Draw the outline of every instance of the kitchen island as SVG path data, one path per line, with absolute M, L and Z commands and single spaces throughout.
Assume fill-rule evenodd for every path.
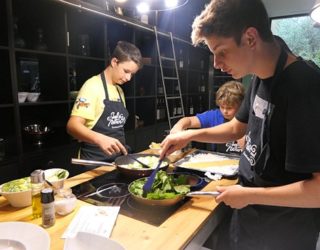
M 141 249 L 199 249 L 214 229 L 221 219 L 219 211 L 214 209 L 218 206 L 212 197 L 195 197 L 183 204 L 178 210 L 159 226 L 154 226 L 132 218 L 130 218 L 119 213 L 110 238 L 122 244 L 128 250 Z M 64 216 L 57 215 L 55 225 L 47 229 L 51 239 L 51 250 L 63 250 L 64 240 L 60 238 L 81 206 L 93 206 L 78 199 L 76 209 L 71 214 Z M 41 225 L 41 219 L 32 219 L 32 207 L 20 208 L 14 208 L 9 205 L 5 198 L 0 197 L 0 221 L 22 221 Z M 65 187 L 72 187 L 106 173 L 115 169 L 115 167 L 102 166 L 73 177 L 66 180 Z M 235 183 L 235 180 L 221 179 L 223 180 L 210 182 L 203 190 L 215 190 L 216 185 L 230 185 Z

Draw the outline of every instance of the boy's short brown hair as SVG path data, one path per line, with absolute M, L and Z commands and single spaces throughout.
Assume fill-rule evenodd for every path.
M 237 81 L 228 81 L 221 86 L 216 93 L 216 104 L 217 106 L 224 105 L 233 107 L 238 106 L 240 106 L 244 98 L 245 93 L 245 89 L 242 83 L 241 83 Z
M 273 41 L 269 18 L 266 10 L 261 0 L 212 0 L 206 7 L 199 16 L 196 17 L 192 25 L 192 31 L 191 38 L 194 45 L 205 42 L 206 39 L 213 35 L 220 36 L 218 37 L 234 38 L 235 41 L 239 46 L 242 34 L 247 28 L 252 27 L 256 28 L 262 40 L 269 42 Z
M 120 61 L 118 62 L 132 61 L 136 63 L 140 70 L 143 66 L 142 60 L 142 56 L 140 50 L 133 44 L 125 41 L 118 41 L 117 45 L 114 50 L 110 59 L 112 58 L 116 58 Z

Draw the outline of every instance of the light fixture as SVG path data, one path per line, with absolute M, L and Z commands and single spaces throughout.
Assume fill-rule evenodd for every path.
M 173 8 L 177 6 L 178 4 L 178 0 L 165 0 L 165 6 L 169 8 Z
M 316 22 L 320 23 L 320 0 L 316 0 L 314 6 L 311 11 L 310 15 L 312 19 Z
M 115 2 L 120 3 L 124 3 L 128 1 L 126 0 L 115 0 Z
M 144 2 L 140 2 L 136 7 L 139 13 L 145 13 L 149 12 L 150 9 L 150 5 L 148 3 Z

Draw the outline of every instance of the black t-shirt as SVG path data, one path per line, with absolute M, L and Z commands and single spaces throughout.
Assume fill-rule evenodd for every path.
M 270 142 L 270 157 L 264 169 L 263 178 L 270 186 L 290 183 L 309 178 L 313 172 L 320 172 L 320 147 L 317 145 L 320 138 L 320 73 L 317 69 L 310 67 L 305 61 L 298 61 L 293 63 L 283 70 L 273 87 L 271 95 L 271 103 L 274 108 L 269 125 L 270 129 L 269 144 Z M 241 122 L 248 123 L 249 117 L 253 115 L 250 102 L 252 89 L 257 92 L 257 97 L 262 103 L 269 102 L 270 97 L 266 93 L 272 82 L 272 78 L 261 80 L 258 88 L 250 87 L 236 117 Z M 240 177 L 253 185 L 259 185 L 253 177 L 253 168 L 245 164 L 240 164 Z M 246 136 L 250 142 L 250 133 L 251 127 L 248 126 Z M 246 160 L 242 155 L 242 160 Z

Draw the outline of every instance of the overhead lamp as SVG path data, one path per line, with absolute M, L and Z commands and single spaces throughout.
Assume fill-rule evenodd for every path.
M 168 8 L 173 8 L 177 6 L 178 4 L 178 0 L 165 0 L 165 6 Z
M 310 15 L 312 19 L 316 22 L 320 23 L 320 0 L 316 0 L 314 6 L 311 11 Z
M 138 12 L 141 13 L 145 13 L 149 12 L 150 8 L 150 5 L 148 3 L 144 2 L 140 2 L 136 7 Z

